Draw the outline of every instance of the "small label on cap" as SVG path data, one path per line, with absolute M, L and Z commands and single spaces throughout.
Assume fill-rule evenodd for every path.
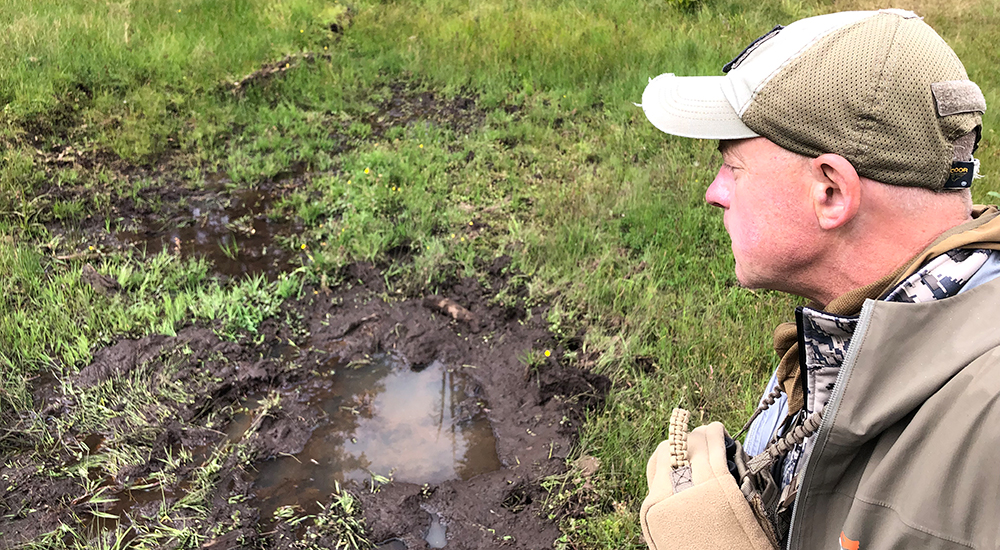
M 965 189 L 970 187 L 974 178 L 976 171 L 976 166 L 974 161 L 954 161 L 950 170 L 949 176 L 943 187 L 945 189 Z
M 731 70 L 737 68 L 742 61 L 759 46 L 766 41 L 774 36 L 785 27 L 782 25 L 776 25 L 772 30 L 756 39 L 752 42 L 739 54 L 732 60 L 723 66 L 722 71 L 723 73 L 727 73 Z

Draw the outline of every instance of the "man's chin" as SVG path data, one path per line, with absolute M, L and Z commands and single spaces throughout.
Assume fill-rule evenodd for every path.
M 736 266 L 735 273 L 737 281 L 740 287 L 750 290 L 773 289 L 774 285 L 766 281 L 762 281 L 760 278 L 741 270 L 738 265 Z
M 737 263 L 734 270 L 735 275 L 738 283 L 741 287 L 749 289 L 753 289 L 758 287 L 753 286 L 753 279 L 750 277 L 741 269 L 739 264 Z

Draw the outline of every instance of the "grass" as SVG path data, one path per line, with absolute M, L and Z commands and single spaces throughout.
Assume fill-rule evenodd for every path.
M 103 274 L 120 285 L 121 292 L 103 296 L 81 279 L 81 267 L 54 261 L 27 245 L 0 245 L 0 265 L 4 274 L 0 326 L 0 360 L 5 385 L 0 401 L 6 413 L 29 406 L 27 377 L 41 370 L 54 368 L 62 374 L 72 373 L 89 361 L 92 350 L 125 336 L 138 336 L 153 332 L 172 335 L 179 326 L 197 319 L 213 322 L 219 333 L 234 338 L 238 331 L 254 330 L 264 318 L 273 314 L 281 301 L 297 292 L 298 288 L 287 284 L 269 285 L 259 276 L 225 288 L 208 277 L 209 266 L 202 260 L 182 261 L 166 252 L 142 262 L 123 258 L 109 258 L 102 268 Z
M 741 425 L 776 359 L 769 345 L 772 327 L 789 316 L 790 298 L 738 288 L 721 219 L 701 198 L 718 162 L 714 144 L 666 137 L 654 130 L 635 106 L 647 78 L 660 73 L 713 74 L 747 43 L 776 24 L 841 8 L 876 7 L 867 2 L 705 0 L 684 5 L 638 0 L 356 2 L 284 1 L 56 2 L 0 2 L 2 38 L 0 197 L 0 411 L 7 422 L 31 409 L 31 378 L 48 369 L 65 376 L 88 364 L 95 350 L 125 336 L 172 332 L 199 319 L 230 339 L 251 333 L 307 282 L 333 286 L 343 279 L 343 267 L 360 259 L 381 265 L 391 288 L 414 295 L 434 290 L 459 276 L 485 277 L 485 269 L 499 254 L 512 257 L 513 282 L 550 305 L 548 321 L 566 356 L 610 376 L 616 384 L 606 406 L 586 419 L 577 453 L 601 457 L 592 495 L 572 484 L 559 485 L 569 498 L 586 498 L 588 515 L 565 520 L 563 545 L 574 548 L 640 548 L 642 544 L 635 515 L 644 491 L 644 461 L 664 432 L 673 406 L 691 408 L 698 420 L 721 419 L 732 429 Z M 285 194 L 269 215 L 297 219 L 303 230 L 280 245 L 300 251 L 303 267 L 273 283 L 258 277 L 224 284 L 210 276 L 210 265 L 162 254 L 146 258 L 116 251 L 87 229 L 89 219 L 104 220 L 104 235 L 134 222 L 118 213 L 124 204 L 156 214 L 171 207 L 153 194 L 156 174 L 169 173 L 194 193 L 221 171 L 231 188 L 259 186 L 298 173 L 304 183 Z M 947 3 L 912 0 L 960 55 L 992 106 L 1000 103 L 1000 81 L 991 61 L 1000 17 L 994 1 Z M 1000 189 L 996 109 L 987 112 L 979 154 L 985 175 L 974 192 L 979 202 Z M 81 280 L 85 261 L 119 284 L 123 292 L 102 296 Z M 80 425 L 107 418 L 100 396 L 66 388 L 81 398 Z M 409 126 L 394 125 L 384 106 L 395 101 Z M 569 341 L 581 326 L 588 330 L 582 349 L 569 351 Z M 62 531 L 36 544 L 77 539 Z M 219 244 L 227 255 L 239 254 L 236 242 Z M 28 430 L 42 451 L 48 435 Z M 157 399 L 186 399 L 183 387 Z M 192 545 L 188 533 L 162 535 Z M 115 535 L 100 544 L 115 548 Z

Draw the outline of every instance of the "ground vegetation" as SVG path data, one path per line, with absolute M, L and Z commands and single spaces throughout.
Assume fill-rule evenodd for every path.
M 644 461 L 663 437 L 672 407 L 688 407 L 698 421 L 723 420 L 734 432 L 748 415 L 776 359 L 768 344 L 773 326 L 787 318 L 793 299 L 738 287 L 721 216 L 702 200 L 719 160 L 714 144 L 659 135 L 635 105 L 648 78 L 661 73 L 714 74 L 746 44 L 779 23 L 840 9 L 881 7 L 863 1 L 464 1 L 192 0 L 160 1 L 0 1 L 0 146 L 0 546 L 34 548 L 363 547 L 395 537 L 416 548 L 433 514 L 459 514 L 448 503 L 475 489 L 498 505 L 464 510 L 468 524 L 451 532 L 450 547 L 510 547 L 642 548 L 636 514 L 644 491 Z M 399 483 L 377 471 L 365 487 L 339 486 L 309 507 L 284 506 L 263 514 L 254 496 L 253 473 L 262 460 L 297 452 L 295 418 L 319 422 L 294 407 L 289 388 L 325 373 L 318 344 L 349 337 L 377 350 L 404 349 L 420 366 L 439 354 L 464 353 L 505 364 L 498 379 L 467 368 L 493 408 L 508 415 L 496 443 L 505 468 L 477 489 L 477 480 L 429 485 Z M 915 9 L 950 42 L 992 105 L 1000 105 L 1000 79 L 992 63 L 1000 21 L 996 1 L 911 0 L 898 5 Z M 996 110 L 989 110 L 978 154 L 986 177 L 975 183 L 975 202 L 996 202 L 1000 164 Z M 354 366 L 371 350 L 346 346 L 336 353 Z M 227 431 L 239 417 L 249 422 L 237 437 Z M 518 417 L 516 398 L 534 413 Z

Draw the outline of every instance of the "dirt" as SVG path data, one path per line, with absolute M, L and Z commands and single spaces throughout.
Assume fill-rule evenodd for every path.
M 131 378 L 143 373 L 163 373 L 143 378 L 154 395 L 164 385 L 182 381 L 196 397 L 188 403 L 166 400 L 151 403 L 145 412 L 158 419 L 141 434 L 114 420 L 98 433 L 62 433 L 94 455 L 135 444 L 149 451 L 148 460 L 127 467 L 101 482 L 124 503 L 96 508 L 109 513 L 129 512 L 134 518 L 153 517 L 163 502 L 169 505 L 187 492 L 196 459 L 175 472 L 174 483 L 158 486 L 154 497 L 127 489 L 148 481 L 165 468 L 168 453 L 185 447 L 207 455 L 228 441 L 225 432 L 234 417 L 235 406 L 248 395 L 289 389 L 306 383 L 332 364 L 343 365 L 381 351 L 397 354 L 418 370 L 435 360 L 464 369 L 481 389 L 502 468 L 466 479 L 454 479 L 435 484 L 391 482 L 373 492 L 371 487 L 350 487 L 360 497 L 369 539 L 376 542 L 397 539 L 411 549 L 429 548 L 424 538 L 435 516 L 446 531 L 447 548 L 549 548 L 560 533 L 555 525 L 540 515 L 545 495 L 539 484 L 544 477 L 563 472 L 583 411 L 600 403 L 609 386 L 608 380 L 563 364 L 562 353 L 544 326 L 544 306 L 522 309 L 492 305 L 479 282 L 465 279 L 432 299 L 382 300 L 385 290 L 380 270 L 361 264 L 349 268 L 349 284 L 328 293 L 308 290 L 304 299 L 288 304 L 282 316 L 293 323 L 268 320 L 260 330 L 261 340 L 221 341 L 208 326 L 188 326 L 173 336 L 155 335 L 136 340 L 123 340 L 94 354 L 93 362 L 67 381 L 80 389 Z M 8 488 L 0 495 L 0 513 L 11 517 L 3 528 L 3 544 L 32 539 L 94 509 L 80 498 L 80 482 L 43 474 L 55 464 L 39 464 L 30 452 L 7 458 L 0 474 Z M 283 527 L 273 530 L 256 494 L 255 471 L 244 469 L 234 455 L 226 459 L 211 494 L 211 518 L 197 529 L 228 547 L 291 548 L 300 534 Z M 257 465 L 276 456 L 299 453 L 323 417 L 314 407 L 284 399 L 247 440 Z M 43 383 L 36 394 L 36 411 L 44 417 L 67 415 L 80 403 Z M 551 350 L 550 356 L 530 371 L 519 359 L 527 350 Z M 459 321 L 437 306 L 442 303 L 462 310 Z M 505 263 L 502 258 L 491 267 L 498 286 Z M 228 525 L 222 536 L 211 533 L 216 525 Z M 78 459 L 64 456 L 64 465 Z M 314 495 L 321 503 L 328 495 Z
M 337 369 L 388 352 L 417 372 L 440 362 L 472 379 L 470 415 L 486 415 L 493 432 L 499 469 L 433 483 L 398 481 L 347 487 L 359 499 L 367 538 L 388 548 L 428 549 L 428 534 L 443 536 L 447 548 L 550 548 L 560 532 L 543 514 L 543 478 L 563 472 L 585 410 L 599 405 L 610 385 L 607 379 L 573 368 L 545 326 L 545 305 L 498 305 L 489 299 L 507 285 L 507 259 L 501 257 L 483 268 L 490 292 L 474 279 L 456 280 L 432 296 L 387 295 L 381 268 L 366 264 L 351 265 L 337 289 L 306 289 L 303 298 L 285 304 L 280 314 L 237 341 L 222 341 L 210 325 L 188 325 L 174 336 L 156 335 L 118 342 L 94 353 L 93 362 L 63 382 L 80 389 L 104 387 L 111 419 L 105 426 L 58 429 L 53 419 L 70 417 L 83 406 L 79 391 L 63 391 L 51 372 L 35 380 L 34 408 L 0 434 L 4 454 L 0 467 L 0 547 L 10 547 L 83 519 L 93 535 L 122 522 L 146 528 L 156 523 L 161 509 L 181 503 L 196 484 L 195 473 L 209 460 L 219 464 L 208 495 L 210 514 L 205 521 L 174 519 L 169 526 L 191 528 L 204 538 L 203 548 L 299 548 L 312 529 L 271 520 L 275 505 L 264 497 L 258 471 L 275 459 L 301 453 L 327 416 L 306 401 L 285 398 L 266 414 L 246 404 L 250 396 L 291 395 Z M 183 167 L 169 153 L 151 166 L 132 166 L 101 151 L 80 152 L 62 144 L 42 156 L 48 168 L 109 169 L 124 181 L 154 181 L 129 196 L 111 196 L 107 210 L 66 225 L 52 219 L 47 229 L 61 237 L 50 253 L 67 261 L 99 262 L 103 251 L 132 247 L 147 254 L 166 248 L 178 254 L 210 254 L 222 279 L 263 272 L 270 276 L 295 264 L 295 252 L 275 253 L 274 240 L 302 230 L 295 220 L 272 220 L 266 215 L 271 203 L 308 181 L 307 167 L 291 167 L 287 173 L 254 184 L 252 189 L 232 190 L 223 173 L 194 183 L 177 176 Z M 391 83 L 388 96 L 367 119 L 376 140 L 393 126 L 423 123 L 441 124 L 461 136 L 482 124 L 485 114 L 470 96 L 445 99 L 408 81 Z M 303 498 L 291 504 L 303 514 L 314 514 L 333 499 L 314 488 L 294 487 Z M 52 201 L 82 199 L 94 192 L 84 186 L 50 186 L 41 191 Z M 106 296 L 123 291 L 92 268 L 84 271 L 84 281 Z M 228 263 L 218 252 L 226 234 L 239 238 L 240 254 Z M 102 467 L 99 459 L 128 451 L 132 458 L 121 468 Z M 50 443 L 38 453 L 39 433 L 26 430 L 42 417 Z M 77 464 L 90 487 L 79 478 L 50 475 Z M 193 398 L 186 401 L 166 398 L 177 385 Z M 118 230 L 108 233 L 105 217 L 118 220 Z M 334 546 L 328 534 L 311 543 Z M 137 427 L 131 415 L 140 415 L 146 422 Z M 160 397 L 143 401 L 136 394 Z M 99 495 L 115 497 L 100 503 Z
M 57 124 L 45 119 L 24 130 L 30 141 L 50 144 L 37 150 L 36 165 L 46 173 L 45 182 L 37 192 L 42 206 L 40 216 L 49 232 L 60 236 L 49 243 L 53 256 L 68 260 L 93 259 L 113 250 L 133 249 L 148 255 L 167 248 L 185 255 L 210 256 L 224 276 L 265 273 L 269 278 L 298 264 L 297 252 L 290 246 L 269 246 L 273 237 L 295 235 L 303 229 L 296 219 L 269 219 L 277 213 L 271 207 L 294 190 L 306 186 L 315 174 L 304 163 L 293 163 L 271 177 L 235 186 L 224 170 L 191 177 L 180 174 L 199 172 L 180 151 L 170 148 L 144 163 L 127 162 L 106 149 L 76 145 L 80 137 L 79 121 L 68 115 L 58 117 Z M 386 81 L 379 89 L 379 99 L 354 116 L 371 127 L 370 135 L 359 138 L 351 134 L 342 122 L 328 121 L 331 139 L 340 145 L 330 154 L 344 154 L 364 142 L 379 142 L 391 128 L 431 124 L 448 130 L 456 136 L 468 135 L 483 124 L 487 114 L 471 92 L 448 97 L 427 89 L 419 82 L 405 78 Z M 57 202 L 81 202 L 90 208 L 82 219 L 58 220 L 51 217 L 48 206 Z M 68 168 L 80 172 L 76 183 L 60 183 L 57 173 Z M 106 203 L 95 212 L 94 195 L 106 195 Z M 236 258 L 226 258 L 220 251 L 225 247 L 238 251 Z M 499 106 L 510 114 L 519 111 L 516 105 Z M 288 63 L 283 60 L 266 66 L 282 67 L 279 77 Z M 312 63 L 323 56 L 309 55 L 302 58 Z M 253 83 L 264 85 L 272 77 Z

